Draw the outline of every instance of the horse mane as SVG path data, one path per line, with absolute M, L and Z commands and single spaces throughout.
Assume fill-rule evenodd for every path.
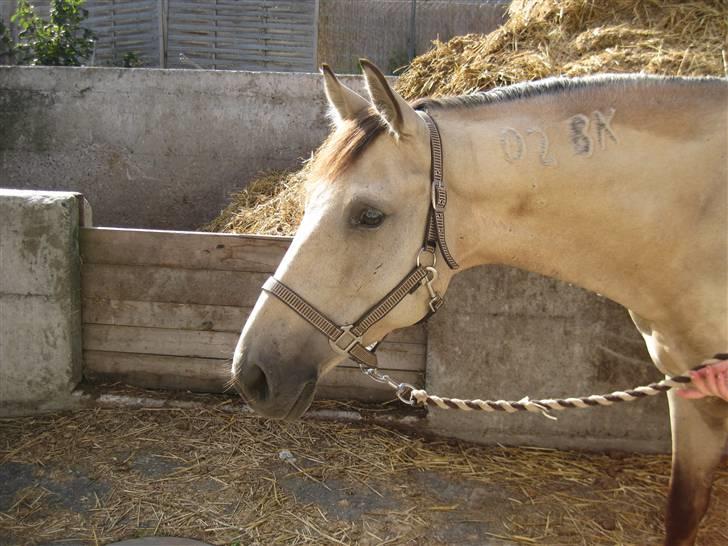
M 582 91 L 591 92 L 595 89 L 607 86 L 615 86 L 622 89 L 633 86 L 646 85 L 666 82 L 685 85 L 700 82 L 720 83 L 725 86 L 726 79 L 714 77 L 687 77 L 659 76 L 640 74 L 605 74 L 577 78 L 553 77 L 533 82 L 524 82 L 466 95 L 433 99 L 429 98 L 418 99 L 410 103 L 415 110 L 445 110 L 474 108 L 491 104 L 501 103 L 568 92 Z M 345 120 L 324 142 L 317 151 L 309 166 L 312 180 L 333 180 L 351 166 L 359 158 L 374 139 L 387 130 L 386 124 L 374 108 L 370 107 L 361 111 L 353 120 Z
M 582 91 L 591 92 L 606 87 L 613 87 L 619 91 L 627 88 L 667 83 L 681 85 L 693 85 L 697 83 L 714 83 L 725 84 L 725 78 L 709 76 L 692 77 L 651 75 L 645 74 L 599 74 L 574 78 L 557 76 L 534 81 L 522 82 L 502 87 L 479 91 L 466 95 L 437 98 L 425 98 L 414 101 L 411 105 L 416 109 L 443 109 L 472 108 L 492 104 L 498 104 L 536 97 L 550 96 L 556 94 Z

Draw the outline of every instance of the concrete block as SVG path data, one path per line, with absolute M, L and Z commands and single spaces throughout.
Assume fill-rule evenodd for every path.
M 82 377 L 81 347 L 80 256 L 78 246 L 79 217 L 87 208 L 78 194 L 63 192 L 40 192 L 0 189 L 0 415 L 15 415 L 71 407 L 78 400 L 71 393 Z
M 609 392 L 661 380 L 661 376 L 650 360 L 641 337 L 632 324 L 624 308 L 602 297 L 571 285 L 512 268 L 489 266 L 466 271 L 456 277 L 446 295 L 446 305 L 429 321 L 428 334 L 427 389 L 432 394 L 449 397 L 518 400 L 527 395 L 532 399 L 577 396 Z M 429 410 L 427 427 L 435 433 L 477 442 L 595 450 L 608 449 L 653 452 L 669 452 L 669 426 L 666 397 L 659 397 L 605 408 L 575 409 L 553 413 L 559 419 L 553 422 L 540 415 L 524 413 L 512 414 Z

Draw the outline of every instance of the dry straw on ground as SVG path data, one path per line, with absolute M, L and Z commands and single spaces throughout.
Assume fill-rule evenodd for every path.
M 487 35 L 471 35 L 456 37 L 445 43 L 436 41 L 432 50 L 416 58 L 397 83 L 398 91 L 410 100 L 420 97 L 470 93 L 478 90 L 556 75 L 578 76 L 600 72 L 639 72 L 667 75 L 726 75 L 726 55 L 728 36 L 728 1 L 720 0 L 681 1 L 671 0 L 515 0 L 509 8 L 507 20 L 502 27 Z M 293 234 L 301 217 L 303 175 L 270 173 L 265 175 L 234 196 L 232 204 L 204 229 L 245 233 Z
M 237 407 L 238 402 L 217 394 L 164 407 L 91 409 L 73 413 L 0 420 L 0 543 L 30 545 L 71 538 L 93 544 L 146 535 L 190 537 L 224 545 L 288 545 L 301 544 L 390 545 L 480 544 L 497 538 L 521 544 L 558 545 L 645 545 L 658 543 L 670 463 L 667 455 L 609 455 L 534 448 L 481 447 L 459 442 L 429 441 L 376 426 L 325 422 L 279 422 L 262 419 Z M 728 511 L 728 467 L 723 465 L 716 476 L 712 507 L 702 529 L 700 546 L 728 544 L 725 516 Z M 151 395 L 127 390 L 129 396 Z

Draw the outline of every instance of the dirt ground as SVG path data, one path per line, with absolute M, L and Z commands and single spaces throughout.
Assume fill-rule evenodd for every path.
M 368 423 L 353 424 L 307 420 L 291 423 L 269 421 L 243 411 L 236 400 L 223 396 L 196 396 L 184 407 L 131 408 L 127 407 L 96 408 L 29 418 L 0 419 L 0 545 L 73 544 L 106 544 L 115 540 L 154 535 L 194 538 L 221 545 L 322 544 L 458 544 L 489 545 L 522 544 L 556 545 L 659 544 L 661 520 L 669 469 L 668 456 L 605 455 L 532 448 L 481 447 L 461 442 L 430 440 Z M 701 537 L 702 546 L 728 545 L 728 465 L 724 462 L 715 481 L 713 503 Z

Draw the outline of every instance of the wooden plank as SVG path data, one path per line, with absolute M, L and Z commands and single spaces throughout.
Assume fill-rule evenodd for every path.
M 184 390 L 200 392 L 224 392 L 226 385 L 230 378 L 230 362 L 222 359 L 188 358 L 169 356 L 91 351 L 83 351 L 84 377 L 91 382 L 122 382 L 127 384 L 146 388 Z
M 82 228 L 80 236 L 81 253 L 84 263 L 103 264 L 148 265 L 231 271 L 274 272 L 290 244 L 291 237 L 254 236 L 229 234 L 102 228 Z
M 294 58 L 264 57 L 257 55 L 248 57 L 248 56 L 237 55 L 227 62 L 236 70 L 270 70 L 274 68 L 280 71 L 301 70 L 307 61 L 305 57 Z M 190 59 L 203 66 L 211 66 L 221 64 L 211 58 L 209 54 L 202 56 L 198 55 L 194 50 L 190 50 L 178 45 L 174 47 L 170 47 L 170 52 L 175 52 L 175 54 L 183 53 Z M 176 66 L 183 66 L 182 62 L 176 62 Z
M 235 333 L 225 332 L 179 330 L 155 328 L 87 324 L 83 328 L 83 341 L 84 349 L 91 350 L 201 358 L 214 358 L 231 360 L 239 336 Z
M 146 301 L 244 307 L 253 307 L 268 274 L 264 273 L 243 273 L 231 271 L 119 265 L 93 264 L 83 263 L 82 268 L 82 297 L 89 299 Z
M 178 357 L 93 351 L 86 350 L 83 355 L 84 361 L 84 375 L 90 382 L 120 382 L 145 388 L 187 390 L 198 392 L 225 392 L 230 375 L 230 361 L 217 359 L 183 358 Z M 361 373 L 358 369 L 337 367 L 321 379 L 317 391 L 317 397 L 322 398 L 368 400 L 375 401 L 394 399 L 392 390 L 386 385 L 375 382 Z M 423 373 L 407 371 L 400 371 L 395 378 L 397 381 L 410 383 L 417 387 L 424 386 Z
M 263 53 L 266 55 L 265 60 L 269 60 L 269 57 L 293 59 L 309 58 L 312 51 L 312 45 L 298 46 L 289 45 L 281 46 L 276 46 L 267 44 L 261 43 L 252 45 L 236 44 L 231 47 L 224 47 L 228 44 L 212 45 L 198 45 L 193 49 L 187 49 L 189 55 L 208 55 L 214 53 L 219 50 L 222 53 L 238 57 L 251 56 Z M 170 49 L 175 48 L 182 48 L 186 45 L 184 41 L 179 41 L 170 45 Z
M 214 358 L 231 360 L 239 337 L 239 332 L 227 332 L 205 331 L 96 324 L 84 324 L 83 329 L 83 342 L 85 350 L 201 358 Z M 377 352 L 381 369 L 417 371 L 425 370 L 426 346 L 421 344 L 384 341 Z M 341 366 L 350 367 L 359 367 L 354 362 L 347 361 Z
M 210 330 L 214 331 L 240 333 L 252 307 L 218 306 L 135 301 L 83 299 L 83 322 L 87 324 L 97 324 L 177 329 L 182 330 Z
M 109 299 L 87 299 L 83 299 L 83 323 L 130 326 L 167 328 L 185 330 L 211 330 L 225 332 L 240 332 L 252 308 L 248 307 L 220 306 L 166 303 L 142 301 L 124 301 Z M 396 342 L 426 344 L 426 333 L 423 323 L 410 327 L 394 331 L 387 337 L 387 341 Z

